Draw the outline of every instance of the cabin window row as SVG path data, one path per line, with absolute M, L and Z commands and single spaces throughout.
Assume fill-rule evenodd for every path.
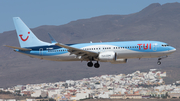
M 83 50 L 100 50 L 102 48 L 83 48 Z M 111 47 L 103 47 L 103 49 L 111 49 Z
M 139 47 L 144 48 L 142 47 L 146 48 L 148 47 L 146 46 L 129 46 L 125 47 L 113 47 L 113 49 L 118 49 L 131 48 L 141 48 Z M 102 48 L 83 48 L 83 50 L 100 50 Z M 102 49 L 104 50 L 105 49 L 111 49 L 111 47 L 103 47 Z
M 48 52 L 66 52 L 68 50 L 48 50 Z
M 142 47 L 146 48 L 148 46 L 128 46 L 126 47 L 115 47 L 112 49 L 118 49 L 131 48 L 141 48 L 139 47 L 144 48 Z
M 127 47 L 115 47 L 112 49 L 118 49 L 131 48 L 137 48 L 141 47 L 141 48 L 145 47 L 146 48 L 148 46 L 129 46 Z M 66 50 L 48 50 L 48 52 L 64 52 L 68 50 Z M 101 48 L 83 48 L 83 50 L 100 50 Z M 105 47 L 101 49 L 105 50 L 103 49 L 111 49 L 111 47 Z

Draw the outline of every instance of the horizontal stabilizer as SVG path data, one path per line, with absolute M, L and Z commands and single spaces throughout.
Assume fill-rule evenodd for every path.
M 5 45 L 4 46 L 12 48 L 21 50 L 25 51 L 29 51 L 33 49 L 29 49 L 17 47 Z

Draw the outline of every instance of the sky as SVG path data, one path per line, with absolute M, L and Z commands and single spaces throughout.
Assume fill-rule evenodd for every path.
M 179 0 L 0 0 L 0 33 L 7 31 L 15 30 L 14 24 L 12 18 L 13 17 L 20 17 L 26 24 L 29 28 L 34 28 L 43 25 L 61 25 L 66 24 L 72 21 L 75 21 L 79 19 L 88 19 L 88 18 L 100 16 L 105 15 L 125 15 L 138 12 L 144 8 L 148 6 L 153 3 L 159 3 L 162 5 L 166 3 L 169 3 L 180 2 Z

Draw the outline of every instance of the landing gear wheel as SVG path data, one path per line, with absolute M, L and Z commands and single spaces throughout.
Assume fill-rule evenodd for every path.
M 93 63 L 92 62 L 88 62 L 87 65 L 88 67 L 92 67 L 93 65 Z
M 96 68 L 99 68 L 100 66 L 100 64 L 98 62 L 94 64 L 95 69 Z
M 159 65 L 161 65 L 161 62 L 159 61 L 156 63 Z

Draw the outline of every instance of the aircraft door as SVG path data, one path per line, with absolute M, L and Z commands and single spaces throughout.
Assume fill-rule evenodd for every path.
M 43 48 L 40 48 L 39 51 L 39 55 L 42 56 L 43 56 Z
M 157 43 L 154 43 L 153 46 L 153 51 L 156 51 L 157 49 Z

